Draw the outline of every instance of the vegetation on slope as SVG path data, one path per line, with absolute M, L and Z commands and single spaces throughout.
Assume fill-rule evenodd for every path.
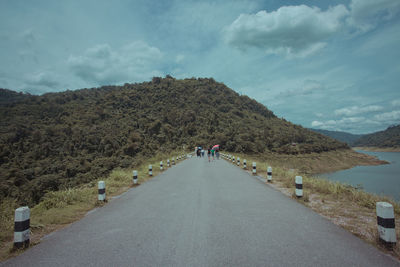
M 25 95 L 16 100 L 16 92 L 2 91 L 0 105 L 0 199 L 7 197 L 17 200 L 18 204 L 37 204 L 47 191 L 54 191 L 64 189 L 95 180 L 106 175 L 115 168 L 128 168 L 139 165 L 143 160 L 159 152 L 164 153 L 173 150 L 191 149 L 196 145 L 220 144 L 223 150 L 234 152 L 257 153 L 271 152 L 284 154 L 315 153 L 344 148 L 348 148 L 345 144 L 290 123 L 277 117 L 264 106 L 246 96 L 241 96 L 221 83 L 217 83 L 212 79 L 193 79 L 177 80 L 169 76 L 165 78 L 156 77 L 150 82 L 120 86 L 105 86 L 98 88 L 47 94 L 40 96 Z
M 400 148 L 400 125 L 396 125 L 398 126 L 392 126 L 387 128 L 386 130 L 370 134 L 364 135 L 353 144 L 355 146 L 371 147 L 388 148 Z

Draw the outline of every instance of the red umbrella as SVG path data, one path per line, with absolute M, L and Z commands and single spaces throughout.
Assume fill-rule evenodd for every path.
M 211 148 L 214 149 L 219 149 L 219 145 L 215 145 Z

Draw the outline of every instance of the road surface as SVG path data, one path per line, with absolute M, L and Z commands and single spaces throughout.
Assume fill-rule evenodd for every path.
M 102 207 L 90 212 L 81 220 L 44 238 L 41 243 L 15 258 L 1 264 L 5 266 L 399 266 L 399 262 L 349 233 L 306 207 L 287 197 L 238 168 L 223 160 L 208 163 L 207 159 L 191 158 L 177 165 L 138 187 L 132 189 Z

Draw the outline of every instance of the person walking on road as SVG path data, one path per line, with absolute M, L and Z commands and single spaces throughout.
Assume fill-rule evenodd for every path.
M 211 148 L 209 148 L 207 153 L 208 159 L 209 163 L 210 162 L 211 150 Z
M 217 160 L 219 160 L 219 148 L 217 148 L 215 153 L 216 155 Z
M 211 149 L 212 160 L 214 161 L 215 150 L 213 149 Z

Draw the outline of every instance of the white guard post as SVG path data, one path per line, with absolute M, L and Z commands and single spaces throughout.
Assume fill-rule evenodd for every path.
M 98 200 L 101 201 L 105 201 L 106 199 L 105 186 L 105 182 L 103 181 L 99 181 L 98 184 Z
M 244 159 L 243 164 L 243 168 L 246 169 L 247 169 L 247 164 L 246 159 Z
M 152 173 L 152 165 L 150 165 L 148 166 L 149 170 L 149 176 L 150 176 L 154 175 Z
M 269 165 L 267 168 L 267 178 L 268 182 L 271 182 L 272 180 L 272 169 Z
M 133 173 L 133 184 L 137 184 L 138 182 L 138 174 L 137 170 L 134 170 Z
M 257 172 L 256 169 L 256 162 L 252 162 L 252 172 L 254 176 Z
M 303 187 L 302 176 L 296 176 L 295 179 L 295 185 L 296 187 L 295 192 L 297 198 L 298 196 L 298 198 L 303 196 Z
M 20 207 L 15 210 L 14 229 L 14 248 L 25 248 L 29 247 L 30 239 L 30 211 L 29 207 Z
M 160 170 L 163 171 L 163 161 L 160 161 Z
M 240 166 L 240 157 L 237 157 L 237 166 Z
M 393 207 L 390 203 L 384 202 L 377 202 L 376 204 L 377 222 L 378 231 L 380 240 L 384 242 L 385 244 L 390 245 L 394 245 L 396 242 L 395 220 Z

